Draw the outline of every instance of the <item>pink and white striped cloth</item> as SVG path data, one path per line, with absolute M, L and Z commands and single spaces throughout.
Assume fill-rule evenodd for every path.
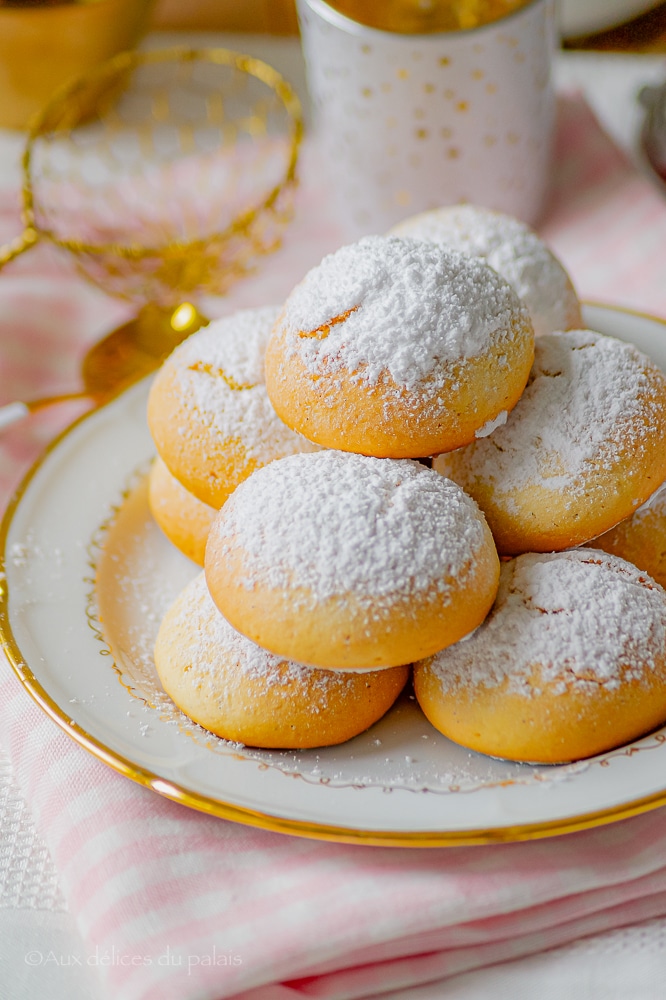
M 84 961 L 96 966 L 110 996 L 124 1000 L 297 1000 L 300 996 L 347 1000 L 395 991 L 401 998 L 415 986 L 487 964 L 533 953 L 589 934 L 666 914 L 666 809 L 595 830 L 532 843 L 420 851 L 326 844 L 247 828 L 192 812 L 131 783 L 89 756 L 37 710 L 2 659 L 0 663 L 0 740 L 8 748 L 20 785 L 59 871 L 62 889 L 86 946 Z M 581 295 L 666 316 L 666 201 L 625 161 L 600 130 L 583 101 L 563 100 L 553 201 L 542 230 L 570 270 Z M 40 247 L 0 277 L 0 402 L 71 387 L 85 346 L 122 317 L 123 309 L 77 279 Z M 299 216 L 280 255 L 267 261 L 261 275 L 236 290 L 223 308 L 280 300 L 306 268 L 343 241 L 307 153 Z M 71 406 L 66 413 L 53 411 L 7 431 L 0 441 L 0 490 L 3 500 L 48 436 L 74 415 Z M 18 229 L 12 195 L 0 204 L 0 238 L 9 238 Z

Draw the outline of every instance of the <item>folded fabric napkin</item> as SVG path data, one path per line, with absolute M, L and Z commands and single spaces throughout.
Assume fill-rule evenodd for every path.
M 129 782 L 83 751 L 35 707 L 3 659 L 0 663 L 0 740 L 8 748 L 20 786 L 59 872 L 61 888 L 94 964 L 111 996 L 125 1000 L 241 1000 L 296 1000 L 299 996 L 348 1000 L 412 987 L 484 965 L 532 953 L 603 930 L 666 914 L 666 809 L 608 826 L 549 840 L 473 848 L 411 850 L 330 844 L 270 833 L 197 814 Z M 542 230 L 571 271 L 581 294 L 666 315 L 666 282 L 656 248 L 666 242 L 666 203 L 610 144 L 580 98 L 563 100 L 553 201 Z M 75 355 L 109 323 L 109 300 L 68 276 L 39 249 L 0 283 L 0 330 L 3 402 L 23 393 L 54 390 L 53 375 L 74 381 Z M 266 262 L 262 275 L 237 289 L 224 308 L 280 300 L 308 266 L 343 240 L 307 151 L 299 217 L 282 252 Z M 5 498 L 20 469 L 65 416 L 53 413 L 8 431 L 0 441 L 0 488 Z

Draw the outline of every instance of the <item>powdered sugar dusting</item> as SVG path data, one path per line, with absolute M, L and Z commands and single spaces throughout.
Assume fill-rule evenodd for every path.
M 481 261 L 438 246 L 414 240 L 372 236 L 341 249 L 323 259 L 290 294 L 278 327 L 284 332 L 287 357 L 296 355 L 310 372 L 343 371 L 374 386 L 387 372 L 399 386 L 409 389 L 436 376 L 445 364 L 477 356 L 515 336 L 515 325 L 524 308 L 509 285 Z
M 635 510 L 632 516 L 632 520 L 639 521 L 648 512 L 662 516 L 666 516 L 666 482 L 663 482 L 644 503 Z
M 327 450 L 315 455 L 292 456 L 259 470 L 240 486 L 223 508 L 213 526 L 210 545 L 221 560 L 239 544 L 247 554 L 249 590 L 257 579 L 270 588 L 309 587 L 313 604 L 334 596 L 352 594 L 360 603 L 372 605 L 378 598 L 439 592 L 446 595 L 453 579 L 466 573 L 486 536 L 477 505 L 457 486 L 421 464 L 407 460 L 379 459 Z
M 630 441 L 638 452 L 643 441 L 663 427 L 664 417 L 660 394 L 655 389 L 655 381 L 663 379 L 652 363 L 633 346 L 602 334 L 582 330 L 541 336 L 536 342 L 535 362 L 525 391 L 503 427 L 497 428 L 489 438 L 477 441 L 465 450 L 466 459 L 475 476 L 490 481 L 497 495 L 511 494 L 515 489 L 534 484 L 546 489 L 582 492 L 586 487 L 585 469 L 592 463 L 612 470 L 618 449 L 626 450 Z M 447 465 L 445 456 L 437 465 L 445 472 Z
M 223 686 L 227 698 L 232 694 L 231 688 L 243 683 L 243 679 L 254 682 L 255 689 L 270 688 L 273 694 L 281 687 L 291 689 L 301 685 L 312 693 L 313 685 L 318 695 L 325 696 L 326 690 L 332 687 L 340 688 L 350 681 L 349 671 L 329 671 L 300 664 L 268 652 L 237 632 L 224 618 L 212 601 L 203 572 L 192 580 L 178 598 L 167 619 L 167 635 L 175 629 L 180 640 L 185 634 L 191 641 L 179 649 L 179 654 L 190 668 L 192 686 L 204 685 L 212 694 Z M 312 709 L 318 711 L 325 706 L 325 701 Z M 232 669 L 224 669 L 227 663 Z
M 199 418 L 210 432 L 223 442 L 240 438 L 249 457 L 264 465 L 275 458 L 303 451 L 315 451 L 318 447 L 288 428 L 278 417 L 269 401 L 265 386 L 264 359 L 267 341 L 279 312 L 279 307 L 243 310 L 214 322 L 190 337 L 174 351 L 166 364 L 178 372 L 178 384 L 181 397 L 188 407 L 197 411 Z M 183 425 L 178 432 L 185 436 L 193 430 Z
M 506 423 L 508 415 L 507 411 L 503 410 L 492 420 L 487 421 L 484 425 L 475 432 L 475 437 L 476 439 L 487 437 L 495 430 Z
M 524 302 L 531 316 L 536 336 L 580 325 L 580 309 L 577 297 L 566 271 L 542 240 L 527 225 L 512 217 L 474 206 L 457 206 L 425 213 L 402 222 L 392 230 L 398 235 L 430 241 L 482 258 L 509 282 Z
M 534 684 L 533 667 L 541 666 L 541 680 L 559 694 L 572 689 L 593 694 L 600 688 L 615 689 L 624 681 L 644 678 L 655 666 L 655 657 L 666 657 L 666 592 L 636 567 L 606 552 L 581 549 L 549 554 L 525 554 L 502 565 L 499 592 L 491 614 L 470 638 L 439 653 L 429 662 L 447 693 L 461 687 L 496 687 L 508 681 L 508 690 L 529 697 L 541 694 Z

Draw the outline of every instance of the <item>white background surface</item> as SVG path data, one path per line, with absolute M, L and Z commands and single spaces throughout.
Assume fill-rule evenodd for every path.
M 53 1000 L 98 1000 L 102 997 L 94 969 L 97 956 L 87 954 L 58 887 L 56 873 L 13 778 L 10 762 L 2 749 L 0 733 L 0 1000 L 29 1000 L 40 996 Z M 580 1000 L 663 1000 L 666 990 L 666 918 L 598 936 L 533 957 L 458 976 L 433 986 L 392 995 L 392 1000 L 544 1000 L 559 1000 L 567 996 Z M 660 81 L 666 74 L 663 59 L 577 53 L 562 55 L 558 68 L 559 83 L 582 89 L 604 126 L 620 145 L 633 155 L 641 115 L 635 97 L 642 84 Z M 246 36 L 233 38 L 194 34 L 185 40 L 194 44 L 224 44 L 256 54 L 277 66 L 303 94 L 304 78 L 297 42 Z M 23 144 L 20 136 L 0 132 L 0 186 L 18 184 L 18 158 Z M 185 39 L 164 34 L 151 38 L 152 45 L 164 45 Z

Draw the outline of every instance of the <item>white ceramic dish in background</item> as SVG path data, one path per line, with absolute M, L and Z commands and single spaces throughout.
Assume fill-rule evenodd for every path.
M 253 751 L 216 739 L 186 720 L 159 688 L 151 658 L 152 643 L 163 609 L 197 569 L 168 544 L 150 519 L 139 478 L 154 452 L 144 418 L 147 387 L 144 382 L 76 425 L 39 462 L 3 521 L 5 582 L 0 589 L 0 624 L 6 649 L 25 688 L 67 734 L 118 771 L 172 799 L 226 818 L 300 835 L 358 842 L 429 846 L 532 838 L 605 823 L 666 803 L 666 728 L 630 745 L 579 764 L 551 767 L 505 763 L 463 750 L 433 731 L 408 695 L 373 729 L 340 747 L 302 753 Z M 666 323 L 603 306 L 588 306 L 584 314 L 590 327 L 633 341 L 666 369 Z
M 626 22 L 658 6 L 662 0 L 560 0 L 561 22 L 562 33 L 565 38 L 573 38 L 606 30 Z

